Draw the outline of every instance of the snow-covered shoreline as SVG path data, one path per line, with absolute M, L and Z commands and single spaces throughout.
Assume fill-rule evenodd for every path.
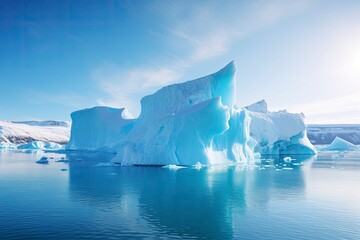
M 71 123 L 62 121 L 6 121 L 0 120 L 0 145 L 5 146 L 18 146 L 36 141 L 47 142 L 59 144 L 63 145 L 68 143 L 70 135 L 70 131 Z

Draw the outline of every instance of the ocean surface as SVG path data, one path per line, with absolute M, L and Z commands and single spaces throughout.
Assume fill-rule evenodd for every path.
M 128 167 L 113 166 L 108 162 L 112 155 L 76 153 L 66 154 L 35 152 L 0 151 L 0 239 L 167 239 L 171 238 L 178 239 L 360 239 L 360 152 L 321 152 L 317 157 L 293 156 L 292 161 L 288 158 L 268 156 L 254 164 L 241 165 L 229 167 L 219 166 L 198 169 L 194 168 Z M 44 156 L 49 157 L 49 164 L 40 164 L 34 163 Z

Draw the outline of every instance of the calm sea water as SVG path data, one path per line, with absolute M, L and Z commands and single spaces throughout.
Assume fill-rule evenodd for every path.
M 308 159 L 299 157 L 290 163 L 286 163 L 278 159 L 272 160 L 265 160 L 255 166 L 218 167 L 204 168 L 200 170 L 189 168 L 175 170 L 156 167 L 131 167 L 95 166 L 99 163 L 107 163 L 112 156 L 92 154 L 78 154 L 66 155 L 51 153 L 25 153 L 10 151 L 0 151 L 0 239 L 166 239 L 170 238 L 195 239 L 360 239 L 360 153 L 320 153 L 318 157 Z M 34 163 L 43 156 L 51 157 L 49 164 L 43 165 Z M 62 157 L 70 162 L 55 162 Z

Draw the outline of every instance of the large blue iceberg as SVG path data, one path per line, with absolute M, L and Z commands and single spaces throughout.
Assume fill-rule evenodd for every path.
M 315 154 L 315 149 L 307 139 L 303 114 L 290 114 L 286 112 L 268 113 L 265 101 L 240 109 L 236 104 L 236 63 L 232 62 L 221 70 L 211 75 L 183 83 L 166 86 L 151 95 L 146 96 L 141 99 L 141 113 L 137 119 L 127 118 L 126 110 L 106 107 L 96 107 L 71 113 L 72 123 L 71 135 L 67 150 L 79 150 L 112 152 L 116 154 L 112 161 L 124 165 L 163 165 L 174 164 L 178 165 L 213 164 L 224 164 L 244 162 L 253 160 L 255 153 L 298 154 Z

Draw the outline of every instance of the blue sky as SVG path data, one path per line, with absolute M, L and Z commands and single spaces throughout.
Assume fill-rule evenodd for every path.
M 237 89 L 239 106 L 244 106 L 265 98 L 271 110 L 287 109 L 293 112 L 304 112 L 308 123 L 360 123 L 360 0 L 326 0 L 222 1 L 37 1 L 1 0 L 0 5 L 0 119 L 10 120 L 47 119 L 70 120 L 69 114 L 78 109 L 101 105 L 117 107 L 126 107 L 136 116 L 139 111 L 139 101 L 142 96 L 152 93 L 164 85 L 193 79 L 215 72 L 232 60 L 237 62 Z

